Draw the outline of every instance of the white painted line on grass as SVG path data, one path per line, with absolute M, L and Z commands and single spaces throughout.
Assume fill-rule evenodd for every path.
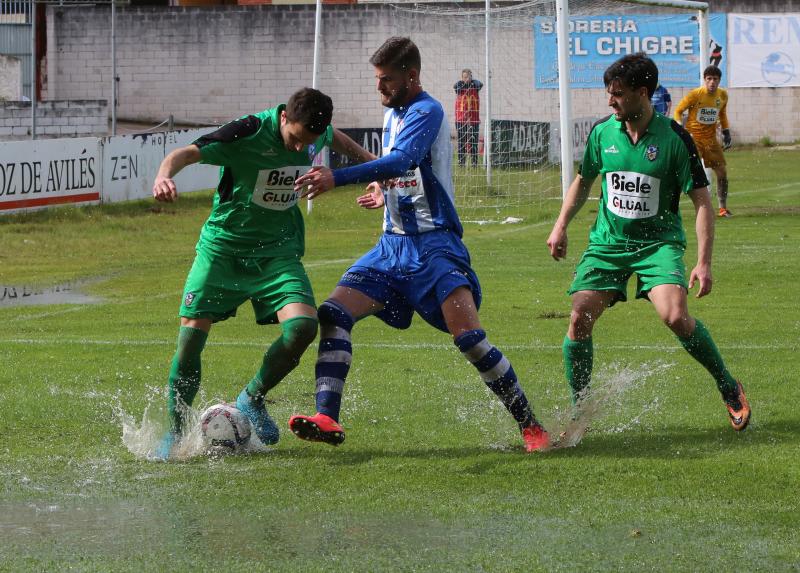
M 174 339 L 164 340 L 132 340 L 128 339 L 114 340 L 47 338 L 32 339 L 18 338 L 0 339 L 0 344 L 83 345 L 111 346 L 115 345 L 134 346 L 150 346 L 175 345 Z M 412 344 L 390 343 L 359 343 L 355 341 L 353 346 L 357 348 L 399 350 L 439 350 L 455 348 L 452 343 L 416 343 Z M 777 344 L 755 345 L 741 344 L 717 345 L 723 348 L 734 350 L 800 350 L 800 344 Z M 683 349 L 679 346 L 651 345 L 610 345 L 602 344 L 595 344 L 595 348 L 617 350 L 633 349 L 639 350 L 679 351 Z M 503 344 L 501 349 L 516 350 L 562 350 L 562 345 L 530 344 Z M 258 342 L 236 341 L 209 341 L 206 346 L 249 347 L 264 347 L 269 341 Z
M 769 187 L 764 187 L 756 189 L 737 191 L 730 193 L 728 197 L 734 197 L 737 195 L 745 195 L 758 193 L 762 193 L 771 191 L 786 190 L 791 190 L 794 188 L 800 189 L 800 183 L 796 182 L 786 182 L 788 183 L 779 184 Z

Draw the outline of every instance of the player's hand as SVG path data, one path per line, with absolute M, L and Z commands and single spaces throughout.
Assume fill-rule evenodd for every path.
M 173 179 L 168 177 L 157 176 L 152 189 L 153 196 L 157 201 L 166 202 L 174 202 L 177 198 L 177 189 Z
M 301 197 L 305 197 L 312 199 L 326 192 L 335 187 L 335 183 L 332 170 L 326 167 L 319 166 L 315 166 L 305 174 L 301 176 L 295 181 L 294 190 L 299 191 L 305 187 L 305 190 L 301 193 Z
M 372 182 L 367 187 L 367 193 L 357 198 L 357 203 L 362 207 L 368 209 L 376 209 L 384 206 L 384 197 L 382 189 L 378 182 Z
M 697 264 L 691 272 L 689 280 L 689 289 L 691 290 L 694 286 L 695 282 L 699 282 L 699 288 L 695 297 L 700 298 L 710 293 L 712 289 L 712 278 L 710 265 L 706 264 Z
M 556 227 L 555 226 L 547 240 L 547 245 L 551 255 L 554 260 L 558 261 L 559 259 L 566 258 L 567 252 L 568 240 L 566 230 Z
M 725 150 L 729 149 L 732 145 L 732 140 L 731 136 L 730 131 L 729 129 L 724 129 L 723 131 L 722 129 L 723 141 L 723 149 Z

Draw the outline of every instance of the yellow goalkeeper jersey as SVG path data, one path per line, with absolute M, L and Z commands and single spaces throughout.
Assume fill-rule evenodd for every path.
M 688 110 L 688 116 L 685 126 L 694 139 L 704 142 L 716 141 L 717 121 L 721 124 L 722 129 L 729 129 L 729 124 L 726 109 L 727 109 L 728 95 L 726 90 L 718 87 L 713 94 L 708 93 L 706 87 L 699 87 L 687 93 L 674 110 L 674 119 L 681 124 L 682 114 Z

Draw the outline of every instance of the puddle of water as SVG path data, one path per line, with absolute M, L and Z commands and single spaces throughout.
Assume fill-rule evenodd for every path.
M 71 304 L 96 304 L 102 302 L 102 298 L 83 293 L 81 288 L 93 281 L 78 281 L 65 283 L 49 287 L 37 287 L 25 285 L 19 286 L 8 286 L 0 285 L 0 308 L 7 307 L 42 305 Z
M 364 561 L 364 554 L 375 554 L 374 571 L 388 558 L 418 559 L 419 546 L 467 554 L 477 535 L 487 535 L 474 525 L 450 525 L 425 516 L 366 514 L 355 523 L 347 516 L 313 513 L 265 505 L 255 514 L 216 500 L 209 505 L 188 505 L 178 502 L 165 504 L 162 500 L 146 497 L 140 500 L 104 500 L 81 502 L 0 502 L 0 551 L 5 547 L 14 551 L 13 557 L 70 563 L 75 569 L 114 570 L 115 563 L 126 570 L 139 570 L 142 548 L 157 559 L 168 555 L 171 561 L 164 570 L 189 570 L 185 565 L 194 565 L 195 570 L 206 559 L 223 565 L 228 558 L 238 570 L 243 563 L 270 563 L 269 570 L 292 570 L 291 563 L 315 565 L 344 557 L 348 571 L 352 562 Z

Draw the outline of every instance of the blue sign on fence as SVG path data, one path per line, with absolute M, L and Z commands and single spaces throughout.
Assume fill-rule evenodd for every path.
M 570 18 L 570 57 L 571 83 L 573 88 L 604 88 L 602 76 L 608 66 L 622 56 L 641 51 L 653 58 L 659 69 L 659 82 L 668 87 L 697 87 L 700 83 L 700 52 L 699 33 L 696 15 L 688 13 L 668 16 L 643 14 L 618 16 L 575 16 Z M 537 89 L 558 87 L 556 22 L 554 17 L 536 17 L 534 23 L 535 85 Z M 712 14 L 709 18 L 711 60 L 723 70 L 723 84 L 726 80 L 724 45 L 726 38 L 726 19 L 724 14 Z

